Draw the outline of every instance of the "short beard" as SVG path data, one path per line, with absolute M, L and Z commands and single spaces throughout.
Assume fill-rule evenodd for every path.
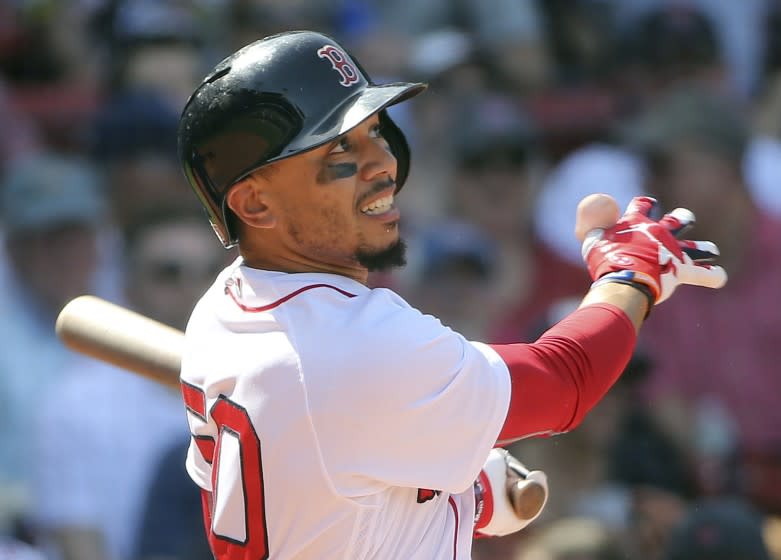
M 396 243 L 385 249 L 377 251 L 371 251 L 359 248 L 355 255 L 357 261 L 370 272 L 383 271 L 406 265 L 406 243 L 400 238 Z

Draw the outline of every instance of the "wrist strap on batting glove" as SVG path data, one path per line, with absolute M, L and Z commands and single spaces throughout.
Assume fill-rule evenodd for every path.
M 591 284 L 591 288 L 607 283 L 618 283 L 628 285 L 638 290 L 647 298 L 648 302 L 647 310 L 645 316 L 647 318 L 656 302 L 656 296 L 648 284 L 637 279 L 637 275 L 633 271 L 625 270 L 607 273 Z
M 682 208 L 675 209 L 657 221 L 650 218 L 650 212 L 658 205 L 655 199 L 648 197 L 635 197 L 628 206 L 626 211 L 616 224 L 606 229 L 595 229 L 587 233 L 582 246 L 582 254 L 595 285 L 610 281 L 628 284 L 643 290 L 641 286 L 645 286 L 650 293 L 649 301 L 658 304 L 670 297 L 678 285 L 687 284 L 720 289 L 726 282 L 727 276 L 723 268 L 711 264 L 719 254 L 718 248 L 712 242 L 682 240 L 676 239 L 696 222 L 692 211 Z

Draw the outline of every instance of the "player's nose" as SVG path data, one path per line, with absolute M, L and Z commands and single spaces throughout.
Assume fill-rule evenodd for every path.
M 397 161 L 390 148 L 386 140 L 383 137 L 374 138 L 368 143 L 364 160 L 361 169 L 361 178 L 369 183 L 385 175 L 395 180 L 397 169 Z

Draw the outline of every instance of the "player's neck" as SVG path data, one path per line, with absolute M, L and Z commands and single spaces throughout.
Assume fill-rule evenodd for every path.
M 339 263 L 313 261 L 301 255 L 284 255 L 271 252 L 249 250 L 240 246 L 240 253 L 245 265 L 251 268 L 289 273 L 319 273 L 332 274 L 346 277 L 365 285 L 368 281 L 368 270 L 356 263 L 351 265 Z

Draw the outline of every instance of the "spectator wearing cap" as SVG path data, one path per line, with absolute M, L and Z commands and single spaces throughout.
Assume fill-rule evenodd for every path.
M 377 9 L 380 19 L 392 28 L 401 29 L 412 38 L 447 28 L 457 28 L 465 30 L 473 39 L 482 56 L 490 61 L 494 71 L 494 78 L 513 91 L 532 91 L 540 89 L 547 84 L 551 73 L 550 56 L 543 16 L 537 2 L 530 0 L 495 0 L 491 2 L 472 0 L 457 2 L 446 0 L 429 0 L 423 3 L 412 0 L 400 0 L 393 2 L 371 0 L 371 4 Z
M 0 436 L 4 444 L 0 448 L 0 493 L 10 510 L 24 510 L 28 503 L 30 453 L 28 428 L 38 411 L 38 400 L 45 387 L 53 381 L 74 357 L 57 341 L 54 330 L 55 318 L 62 306 L 73 297 L 93 291 L 98 264 L 97 232 L 105 217 L 105 206 L 99 178 L 91 167 L 84 162 L 44 153 L 12 164 L 0 186 L 0 214 L 7 260 L 4 269 L 3 290 L 0 294 L 0 378 Z
M 648 166 L 645 190 L 658 197 L 665 212 L 677 205 L 691 209 L 698 218 L 691 239 L 712 239 L 721 251 L 720 260 L 731 277 L 726 288 L 718 293 L 687 291 L 676 305 L 653 310 L 639 339 L 653 352 L 656 367 L 646 386 L 646 394 L 659 418 L 692 454 L 691 460 L 699 466 L 701 491 L 707 493 L 739 491 L 750 497 L 756 505 L 777 512 L 781 511 L 781 432 L 781 407 L 777 406 L 781 389 L 778 362 L 781 339 L 781 317 L 775 304 L 781 272 L 781 221 L 755 205 L 742 172 L 748 134 L 743 115 L 725 99 L 699 90 L 688 89 L 671 92 L 634 124 L 628 137 Z M 681 326 L 682 321 L 696 316 L 695 328 Z
M 113 94 L 129 91 L 152 91 L 159 94 L 174 107 L 183 107 L 200 76 L 203 41 L 207 36 L 206 29 L 198 16 L 209 11 L 195 9 L 187 3 L 168 0 L 119 0 L 108 4 L 101 14 L 103 34 L 114 60 L 109 68 L 108 84 Z M 215 11 L 209 25 L 219 26 L 222 20 Z
M 534 233 L 532 227 L 546 156 L 537 149 L 538 132 L 535 123 L 515 101 L 501 95 L 492 95 L 464 103 L 458 113 L 463 116 L 454 126 L 452 132 L 455 166 L 448 197 L 453 215 L 479 228 L 496 245 L 497 261 L 496 280 L 492 286 L 492 296 L 496 299 L 498 311 L 488 329 L 488 338 L 497 342 L 528 338 L 532 324 L 556 298 L 583 293 L 588 285 L 588 278 L 584 268 L 570 263 L 541 243 Z
M 35 419 L 30 425 L 28 437 L 32 439 L 35 460 L 29 465 L 35 502 L 32 515 L 39 536 L 64 560 L 135 560 L 145 500 L 161 500 L 161 495 L 148 496 L 155 469 L 160 468 L 161 457 L 172 445 L 188 440 L 189 433 L 181 411 L 180 393 L 99 361 L 91 360 L 64 369 L 39 396 Z M 125 303 L 133 310 L 182 330 L 196 300 L 226 263 L 227 253 L 215 240 L 199 209 L 159 206 L 137 215 L 124 231 L 124 260 L 126 264 Z M 202 522 L 189 526 L 180 511 L 184 504 L 163 500 L 154 531 L 169 534 L 168 548 L 152 550 L 162 556 L 185 538 L 181 532 L 203 532 Z M 189 498 L 191 488 L 182 470 L 183 495 Z
M 767 57 L 769 53 L 763 53 L 763 42 L 768 39 L 770 31 L 763 24 L 768 18 L 773 2 L 765 0 L 744 0 L 740 2 L 730 2 L 707 0 L 689 0 L 685 2 L 674 0 L 634 0 L 630 2 L 611 0 L 625 29 L 625 37 L 641 48 L 633 55 L 662 63 L 658 68 L 664 75 L 676 67 L 683 71 L 686 64 L 690 69 L 688 80 L 698 73 L 703 77 L 708 74 L 729 91 L 746 100 L 754 94 L 759 81 L 763 56 Z M 625 49 L 629 46 L 625 43 L 620 46 Z
M 497 248 L 491 238 L 474 225 L 454 219 L 432 222 L 416 234 L 410 255 L 410 268 L 415 279 L 406 287 L 408 299 L 425 307 L 445 324 L 471 339 L 478 340 L 484 335 L 492 316 L 496 312 L 492 286 L 496 282 L 497 260 Z
M 672 530 L 663 560 L 772 560 L 763 536 L 763 519 L 749 504 L 733 499 L 707 500 L 692 504 L 686 516 Z
M 2 223 L 6 239 L 6 248 L 17 280 L 35 296 L 40 310 L 50 315 L 55 314 L 68 299 L 86 291 L 97 258 L 94 232 L 104 219 L 105 205 L 98 176 L 88 164 L 53 156 L 35 156 L 24 160 L 9 170 L 2 192 Z
M 157 92 L 147 90 L 122 92 L 111 99 L 96 116 L 91 128 L 91 153 L 102 166 L 107 179 L 113 221 L 121 228 L 138 220 L 138 214 L 157 205 L 178 205 L 195 208 L 197 203 L 183 177 L 178 163 L 176 145 L 179 111 Z
M 90 154 L 99 166 L 106 180 L 108 204 L 113 228 L 102 239 L 108 259 L 107 274 L 111 276 L 112 284 L 119 287 L 114 299 L 124 299 L 122 286 L 127 276 L 122 259 L 123 232 L 130 224 L 137 223 L 150 208 L 178 206 L 197 210 L 198 204 L 183 177 L 176 153 L 176 142 L 179 113 L 161 94 L 146 90 L 123 92 L 110 99 L 96 116 L 90 127 Z
M 693 82 L 721 89 L 727 80 L 722 44 L 716 32 L 713 20 L 695 3 L 675 3 L 664 0 L 652 0 L 641 13 L 629 18 L 618 37 L 620 78 L 625 81 L 630 93 L 647 100 L 657 96 L 668 88 L 683 82 Z M 620 15 L 622 6 L 618 6 Z
M 485 94 L 492 85 L 492 73 L 485 58 L 478 55 L 473 37 L 465 31 L 449 28 L 428 32 L 410 40 L 407 49 L 407 72 L 418 79 L 427 83 L 435 95 L 418 97 L 409 107 L 414 125 L 410 142 L 420 155 L 416 159 L 415 170 L 408 179 L 416 184 L 399 199 L 407 223 L 424 223 L 432 219 L 444 219 L 452 213 L 449 204 L 452 174 L 456 164 L 454 147 L 451 141 L 452 131 L 459 135 L 458 128 L 464 116 L 464 100 L 470 100 Z

